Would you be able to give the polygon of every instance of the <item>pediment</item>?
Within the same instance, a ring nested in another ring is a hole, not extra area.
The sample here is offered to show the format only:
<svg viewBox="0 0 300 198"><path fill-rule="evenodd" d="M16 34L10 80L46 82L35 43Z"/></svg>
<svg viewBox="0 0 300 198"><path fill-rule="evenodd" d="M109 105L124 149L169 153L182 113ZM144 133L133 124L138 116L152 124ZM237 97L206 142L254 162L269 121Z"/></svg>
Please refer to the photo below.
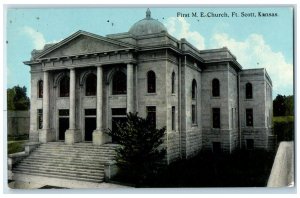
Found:
<svg viewBox="0 0 300 198"><path fill-rule="evenodd" d="M125 49L131 48L135 47L130 44L129 44L115 40L85 32L79 31L71 36L56 44L45 50L39 54L36 58L40 59L44 58L48 58L68 56L85 54L92 53L106 52L109 51Z"/></svg>

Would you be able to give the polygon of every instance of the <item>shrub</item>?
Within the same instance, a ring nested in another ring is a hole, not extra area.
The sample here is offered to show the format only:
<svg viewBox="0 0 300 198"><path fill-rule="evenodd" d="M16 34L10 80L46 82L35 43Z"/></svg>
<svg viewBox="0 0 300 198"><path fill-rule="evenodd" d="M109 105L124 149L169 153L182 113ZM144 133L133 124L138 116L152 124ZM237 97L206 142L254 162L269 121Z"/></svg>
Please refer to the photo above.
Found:
<svg viewBox="0 0 300 198"><path fill-rule="evenodd" d="M163 141L164 133L166 128L157 129L151 124L151 120L142 118L137 116L137 113L128 113L127 116L126 122L120 123L116 123L116 130L107 130L107 132L117 143L121 145L117 150L116 162L124 176L131 182L134 182L138 185L142 183L151 175L157 172L158 167L158 163L164 159L166 151L165 148L161 148Z"/></svg>
<svg viewBox="0 0 300 198"><path fill-rule="evenodd" d="M277 142L286 141L293 141L294 139L294 122L293 117L289 116L290 117L274 117L273 121L274 127L274 134L277 135Z"/></svg>

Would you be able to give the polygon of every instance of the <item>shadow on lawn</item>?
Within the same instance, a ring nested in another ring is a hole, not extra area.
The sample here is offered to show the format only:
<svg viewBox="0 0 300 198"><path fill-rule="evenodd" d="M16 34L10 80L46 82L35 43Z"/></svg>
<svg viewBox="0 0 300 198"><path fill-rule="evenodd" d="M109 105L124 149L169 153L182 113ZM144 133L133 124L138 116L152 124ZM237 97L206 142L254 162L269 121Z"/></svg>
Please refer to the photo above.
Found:
<svg viewBox="0 0 300 198"><path fill-rule="evenodd" d="M265 187L267 183L274 159L275 153L262 150L257 150L249 151L242 150L232 153L231 155L227 154L216 154L209 152L202 152L195 157L187 160L181 160L173 163L168 166L164 167L156 174L150 177L141 184L133 185L137 187ZM135 181L129 181L131 179L121 174L115 178L115 179L125 183L135 183Z"/></svg>

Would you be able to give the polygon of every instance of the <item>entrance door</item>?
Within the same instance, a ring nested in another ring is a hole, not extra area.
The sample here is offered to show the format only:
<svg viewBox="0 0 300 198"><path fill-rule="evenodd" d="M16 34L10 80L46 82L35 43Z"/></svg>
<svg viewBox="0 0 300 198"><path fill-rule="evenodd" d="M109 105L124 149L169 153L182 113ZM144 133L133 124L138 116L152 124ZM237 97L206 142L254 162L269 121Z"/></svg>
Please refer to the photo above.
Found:
<svg viewBox="0 0 300 198"><path fill-rule="evenodd" d="M93 132L96 128L96 109L85 109L85 141L92 141L92 134Z"/></svg>
<svg viewBox="0 0 300 198"><path fill-rule="evenodd" d="M67 118L61 117L63 118L59 118L59 140L65 140L65 133L68 128L69 130L69 118Z"/></svg>
<svg viewBox="0 0 300 198"><path fill-rule="evenodd" d="M60 109L59 112L59 135L58 139L61 140L65 140L65 133L68 128L69 130L69 110L67 109Z"/></svg>
<svg viewBox="0 0 300 198"><path fill-rule="evenodd" d="M96 118L91 118L87 117L89 118L85 118L85 141L92 141L92 134L93 132L96 128Z"/></svg>

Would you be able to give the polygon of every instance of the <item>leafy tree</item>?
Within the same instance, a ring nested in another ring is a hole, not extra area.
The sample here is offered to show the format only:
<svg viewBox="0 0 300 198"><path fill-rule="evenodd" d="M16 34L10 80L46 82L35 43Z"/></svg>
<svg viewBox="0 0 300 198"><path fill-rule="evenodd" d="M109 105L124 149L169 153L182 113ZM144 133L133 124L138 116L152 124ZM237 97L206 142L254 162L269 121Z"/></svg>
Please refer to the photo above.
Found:
<svg viewBox="0 0 300 198"><path fill-rule="evenodd" d="M290 115L288 116L294 115L294 97L292 96L287 96L285 101L286 109L285 115Z"/></svg>
<svg viewBox="0 0 300 198"><path fill-rule="evenodd" d="M107 133L116 141L121 145L117 150L117 154L116 159L117 164L120 168L122 173L132 182L134 181L138 185L142 183L151 175L157 172L158 168L158 163L164 159L166 152L165 148L162 148L163 139L165 132L165 127L158 129L150 123L152 123L150 119L145 119L138 116L137 117L137 113L128 113L127 116L126 122L121 123L121 122L116 123L116 130L107 130Z"/></svg>
<svg viewBox="0 0 300 198"><path fill-rule="evenodd" d="M283 116L294 115L294 101L293 96L277 95L273 102L273 108L274 116Z"/></svg>
<svg viewBox="0 0 300 198"><path fill-rule="evenodd" d="M8 110L28 110L30 106L30 101L26 94L27 90L27 89L25 86L21 87L18 85L11 88L7 89L7 106Z"/></svg>

